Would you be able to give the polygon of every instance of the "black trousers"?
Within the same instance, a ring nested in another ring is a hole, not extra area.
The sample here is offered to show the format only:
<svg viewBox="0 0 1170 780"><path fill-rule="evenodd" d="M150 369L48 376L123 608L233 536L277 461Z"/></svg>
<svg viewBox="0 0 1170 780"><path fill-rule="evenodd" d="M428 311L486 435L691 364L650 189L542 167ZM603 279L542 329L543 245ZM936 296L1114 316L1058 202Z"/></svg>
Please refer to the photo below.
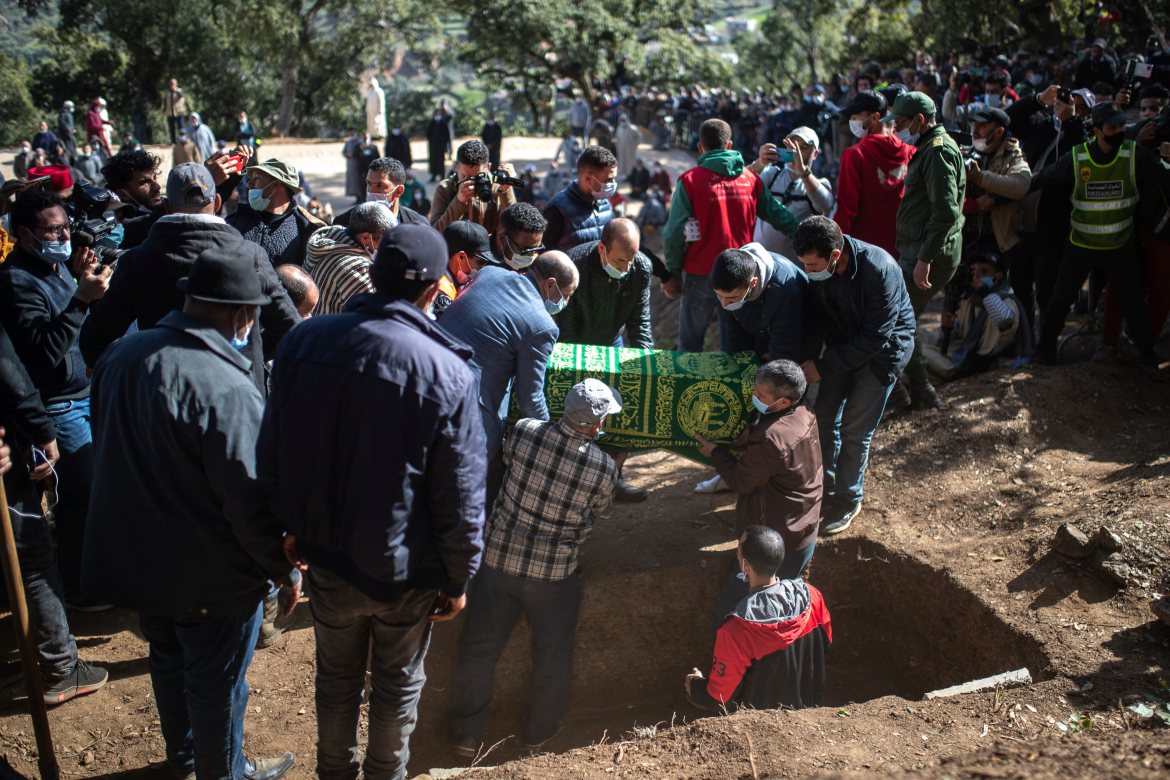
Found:
<svg viewBox="0 0 1170 780"><path fill-rule="evenodd" d="M1142 358L1154 357L1153 342L1145 300L1145 292L1142 271L1133 238L1125 246L1114 250L1092 250L1066 244L1051 296L1044 310L1038 341L1038 352L1050 352L1054 350L1068 313L1089 273L1095 269L1104 273L1112 283L1128 324L1128 331Z"/></svg>

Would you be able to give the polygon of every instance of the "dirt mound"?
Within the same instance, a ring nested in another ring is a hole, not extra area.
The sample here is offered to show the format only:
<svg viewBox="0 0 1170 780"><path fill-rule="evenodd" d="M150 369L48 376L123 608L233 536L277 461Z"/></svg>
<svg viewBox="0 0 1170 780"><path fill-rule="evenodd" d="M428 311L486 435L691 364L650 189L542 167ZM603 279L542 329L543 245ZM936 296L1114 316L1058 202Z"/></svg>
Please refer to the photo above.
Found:
<svg viewBox="0 0 1170 780"><path fill-rule="evenodd" d="M645 504L615 506L583 549L584 591L569 722L547 754L524 759L518 743L529 661L527 628L519 626L498 668L496 705L485 741L500 744L483 762L499 764L492 777L744 777L767 776L868 772L994 777L1101 774L1143 776L1166 771L1167 731L1138 731L1137 720L1118 707L1163 691L1170 628L1153 620L1147 604L1161 590L1170 533L1170 403L1164 385L1147 382L1128 366L1078 365L986 375L943 387L944 409L889 420L876 435L863 511L848 533L820 543L810 577L825 593L835 629L826 707L798 712L753 712L711 719L685 702L681 679L709 659L713 596L731 566L733 496L693 494L692 485L710 472L664 451L634 455L627 464L627 478L654 491ZM112 669L108 688L50 713L65 777L138 776L165 756L141 642L130 612L71 616L83 657ZM313 641L307 602L279 646L255 655L245 748L254 756L297 750L296 779L314 775ZM459 623L436 627L428 663L429 680L413 745L412 773L458 765L447 744L446 720ZM1127 589L1106 580L1086 562L1063 558L1048 549L1053 533L1065 521L1091 531L1106 523L1123 539L1122 555L1140 573ZM1028 687L922 702L923 692L1026 665L1038 683ZM0 712L0 748L22 772L35 775L35 751L27 715L12 705Z"/></svg>

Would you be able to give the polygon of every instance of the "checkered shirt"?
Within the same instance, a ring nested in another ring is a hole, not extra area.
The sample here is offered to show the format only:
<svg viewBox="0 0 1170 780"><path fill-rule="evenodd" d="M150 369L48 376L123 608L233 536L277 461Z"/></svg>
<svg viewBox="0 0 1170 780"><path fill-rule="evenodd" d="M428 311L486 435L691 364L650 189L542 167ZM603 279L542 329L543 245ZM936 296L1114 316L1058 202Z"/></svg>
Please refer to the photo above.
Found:
<svg viewBox="0 0 1170 780"><path fill-rule="evenodd" d="M612 458L600 449L595 441L573 431L563 421L545 422L534 419L521 419L511 430L501 452L508 471L490 519L484 556L484 564L509 575L548 581L563 580L577 571L577 550L591 529L597 515L610 505L617 477L617 470Z"/></svg>

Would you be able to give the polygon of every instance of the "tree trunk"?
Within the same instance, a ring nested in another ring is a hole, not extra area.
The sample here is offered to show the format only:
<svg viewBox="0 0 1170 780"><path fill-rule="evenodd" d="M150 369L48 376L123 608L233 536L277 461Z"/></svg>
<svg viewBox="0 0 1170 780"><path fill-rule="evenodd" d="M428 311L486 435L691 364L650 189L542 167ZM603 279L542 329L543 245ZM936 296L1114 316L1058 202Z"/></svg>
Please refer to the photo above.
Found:
<svg viewBox="0 0 1170 780"><path fill-rule="evenodd" d="M281 96L275 128L277 135L282 136L288 136L292 125L298 82L298 59L295 52L289 52L284 58L282 65L283 72L281 90Z"/></svg>
<svg viewBox="0 0 1170 780"><path fill-rule="evenodd" d="M152 104L153 90L150 85L139 81L132 99L131 112L131 121L135 138L145 145L153 143L152 131L150 126L148 106ZM114 139L114 145L117 146L117 139Z"/></svg>

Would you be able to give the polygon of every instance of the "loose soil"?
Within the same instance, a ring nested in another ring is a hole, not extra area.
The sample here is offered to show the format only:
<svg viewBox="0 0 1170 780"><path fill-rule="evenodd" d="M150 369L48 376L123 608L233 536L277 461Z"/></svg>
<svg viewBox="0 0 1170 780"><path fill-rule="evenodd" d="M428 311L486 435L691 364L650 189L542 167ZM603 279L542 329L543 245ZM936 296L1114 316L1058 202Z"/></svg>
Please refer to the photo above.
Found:
<svg viewBox="0 0 1170 780"><path fill-rule="evenodd" d="M1140 724L1122 705L1164 691L1170 628L1153 620L1148 602L1170 588L1164 580L1170 536L1170 406L1164 385L1143 380L1129 364L1084 363L1050 368L1002 370L942 387L944 409L889 418L874 437L864 509L848 533L820 542L809 577L825 594L835 628L824 707L806 710L745 712L729 717L708 717L685 702L682 676L710 659L712 604L732 562L734 497L693 494L693 485L710 474L704 467L661 451L638 454L627 462L627 479L653 489L646 503L614 506L582 550L584 590L568 724L544 754L525 758L519 742L529 661L527 627L518 624L496 674L496 702L477 776L529 778L853 776L874 773L956 777L1165 776L1170 767L1170 731ZM158 777L164 750L135 616L120 610L97 615L70 615L83 657L111 669L106 689L50 713L63 777ZM245 747L252 756L297 751L294 779L314 776L313 645L308 603L301 603L280 645L257 653L249 675L251 687ZM461 620L435 629L418 729L412 740L411 775L462 765L447 749L446 719ZM1123 554L1136 573L1129 587L1117 587L1085 564L1048 551L1053 531L1067 521L1091 533L1105 523L1123 537ZM22 704L0 708L0 747L20 772L36 776L35 743ZM1021 667L1031 670L1032 686L922 702L924 692ZM547 159L555 141L520 147L533 160Z"/></svg>

